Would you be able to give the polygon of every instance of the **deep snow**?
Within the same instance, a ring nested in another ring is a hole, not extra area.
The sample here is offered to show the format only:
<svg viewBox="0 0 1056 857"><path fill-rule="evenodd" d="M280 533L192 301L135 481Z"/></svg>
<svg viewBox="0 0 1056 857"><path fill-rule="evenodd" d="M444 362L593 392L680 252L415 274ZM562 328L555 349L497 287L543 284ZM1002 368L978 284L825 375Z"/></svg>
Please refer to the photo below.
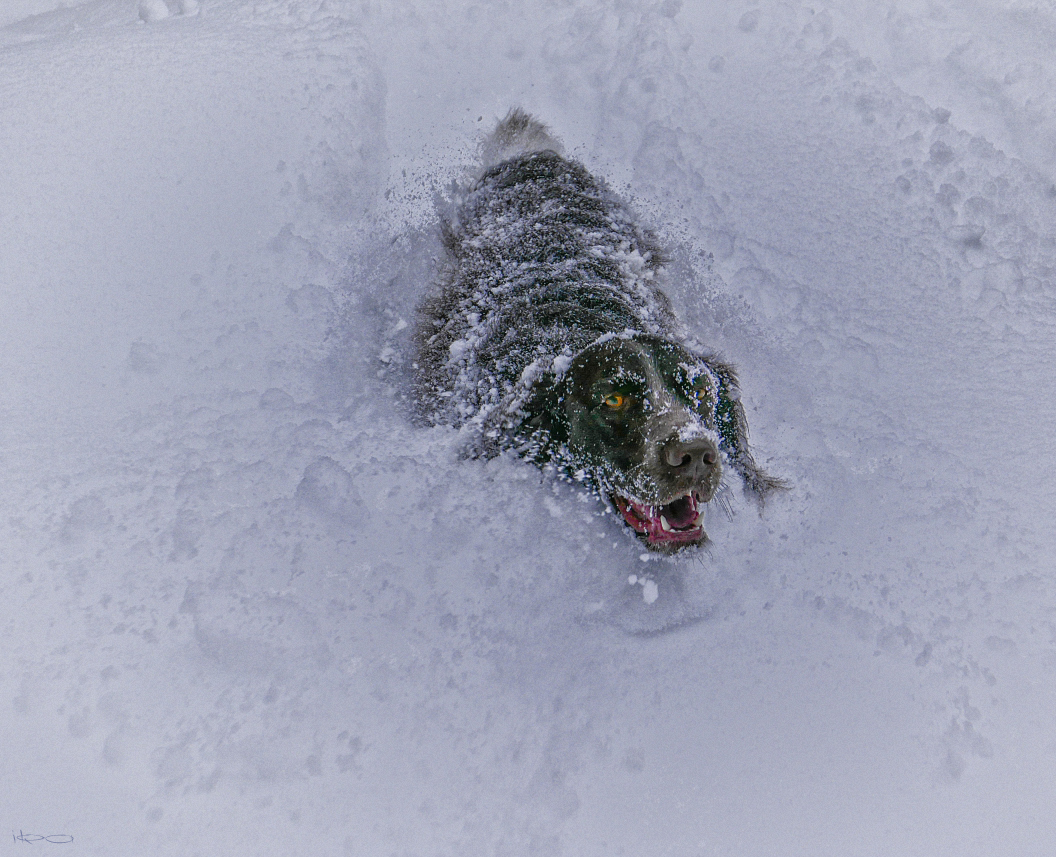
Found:
<svg viewBox="0 0 1056 857"><path fill-rule="evenodd" d="M336 855L1042 855L1056 846L1054 585L1056 237L1055 9L1043 2L608 2L445 3L230 0L175 2L15 0L0 13L0 245L2 416L0 729L2 853ZM760 516L731 483L732 520L713 514L709 550L673 560L650 558L593 499L514 460L460 461L453 431L412 427L406 407L408 321L433 272L435 197L468 174L480 136L515 103L543 116L573 154L627 195L670 244L681 279L671 298L694 335L739 365L759 463L795 486ZM19 842L17 832L74 836L66 845ZM721 281L702 276L707 252Z"/></svg>

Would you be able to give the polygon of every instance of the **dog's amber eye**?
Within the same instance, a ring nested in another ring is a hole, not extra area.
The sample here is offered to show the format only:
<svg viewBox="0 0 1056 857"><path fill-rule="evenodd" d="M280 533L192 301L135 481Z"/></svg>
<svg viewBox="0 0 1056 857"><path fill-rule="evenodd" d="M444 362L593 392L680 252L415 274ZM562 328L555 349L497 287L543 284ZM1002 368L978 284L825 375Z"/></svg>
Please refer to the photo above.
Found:
<svg viewBox="0 0 1056 857"><path fill-rule="evenodd" d="M603 404L610 409L617 410L623 407L626 402L626 398L624 395L617 393L612 393L604 397Z"/></svg>
<svg viewBox="0 0 1056 857"><path fill-rule="evenodd" d="M711 405L711 392L709 386L706 381L695 384L691 391L691 397L696 404L703 406Z"/></svg>

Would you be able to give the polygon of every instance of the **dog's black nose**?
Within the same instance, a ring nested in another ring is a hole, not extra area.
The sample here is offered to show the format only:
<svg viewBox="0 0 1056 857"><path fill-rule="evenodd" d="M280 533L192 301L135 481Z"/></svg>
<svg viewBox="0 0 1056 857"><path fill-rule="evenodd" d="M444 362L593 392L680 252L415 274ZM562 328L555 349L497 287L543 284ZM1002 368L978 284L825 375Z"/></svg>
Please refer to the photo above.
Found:
<svg viewBox="0 0 1056 857"><path fill-rule="evenodd" d="M664 462L673 468L682 471L687 471L691 469L699 469L703 470L717 465L719 461L719 454L715 445L712 441L702 438L686 441L675 438L666 443L662 450L662 458Z"/></svg>

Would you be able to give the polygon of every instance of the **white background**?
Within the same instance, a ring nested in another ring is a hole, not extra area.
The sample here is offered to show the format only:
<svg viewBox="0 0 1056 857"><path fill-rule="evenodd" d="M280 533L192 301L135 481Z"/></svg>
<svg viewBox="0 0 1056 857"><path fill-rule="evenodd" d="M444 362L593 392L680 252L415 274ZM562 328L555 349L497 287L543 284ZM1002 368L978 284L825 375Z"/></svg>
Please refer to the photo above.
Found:
<svg viewBox="0 0 1056 857"><path fill-rule="evenodd" d="M1056 8L1049 2L818 0L472 3L328 0L6 0L0 21L0 855L573 855L577 857L738 855L1051 855L1056 849L1056 490ZM434 274L436 197L470 173L481 136L516 104L546 120L568 150L626 195L673 249L672 301L694 335L739 365L757 459L794 486L761 513L730 483L733 518L712 514L708 551L652 562L597 500L513 460L461 461L454 432L413 427L405 398L413 308ZM630 575L654 580L660 597L648 605ZM70 844L19 841L17 833L73 836Z"/></svg>

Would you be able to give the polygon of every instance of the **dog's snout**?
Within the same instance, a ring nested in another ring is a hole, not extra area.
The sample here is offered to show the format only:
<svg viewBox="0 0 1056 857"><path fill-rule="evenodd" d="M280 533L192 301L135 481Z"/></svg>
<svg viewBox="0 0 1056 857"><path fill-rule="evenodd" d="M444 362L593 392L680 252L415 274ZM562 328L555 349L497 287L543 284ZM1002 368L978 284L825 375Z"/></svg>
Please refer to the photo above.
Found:
<svg viewBox="0 0 1056 857"><path fill-rule="evenodd" d="M705 438L700 438L692 440L681 440L677 438L667 441L662 450L662 458L669 466L678 470L702 469L714 467L719 461L718 451L713 442Z"/></svg>

